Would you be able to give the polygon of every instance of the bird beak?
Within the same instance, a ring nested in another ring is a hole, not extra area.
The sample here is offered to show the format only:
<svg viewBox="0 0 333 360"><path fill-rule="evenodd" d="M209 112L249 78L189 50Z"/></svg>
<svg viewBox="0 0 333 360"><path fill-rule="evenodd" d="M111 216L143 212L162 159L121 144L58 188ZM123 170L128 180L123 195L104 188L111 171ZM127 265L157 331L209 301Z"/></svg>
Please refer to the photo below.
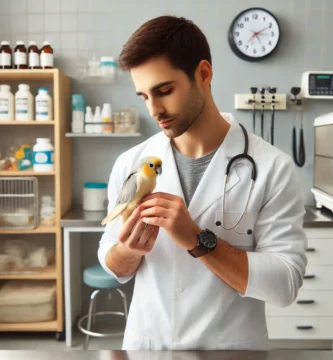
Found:
<svg viewBox="0 0 333 360"><path fill-rule="evenodd" d="M156 173L159 175L163 174L162 173L162 169L161 165L158 165L156 168Z"/></svg>

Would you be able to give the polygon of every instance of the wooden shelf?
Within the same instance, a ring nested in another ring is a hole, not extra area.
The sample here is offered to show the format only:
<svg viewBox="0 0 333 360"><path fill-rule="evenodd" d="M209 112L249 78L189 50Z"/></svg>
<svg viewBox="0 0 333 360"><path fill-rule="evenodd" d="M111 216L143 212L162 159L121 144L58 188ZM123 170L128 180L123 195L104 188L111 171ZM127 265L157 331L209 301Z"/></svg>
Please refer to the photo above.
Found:
<svg viewBox="0 0 333 360"><path fill-rule="evenodd" d="M30 126L31 125L41 126L46 125L54 125L55 123L55 121L54 120L50 121L40 121L35 120L31 121L0 121L0 126L2 125L9 126L28 125Z"/></svg>
<svg viewBox="0 0 333 360"><path fill-rule="evenodd" d="M24 80L39 81L49 80L52 81L54 77L55 74L59 72L59 70L57 69L44 69L46 70L40 69L30 69L24 70L8 69L1 69L0 72L0 81L6 80L9 81L20 81Z"/></svg>
<svg viewBox="0 0 333 360"><path fill-rule="evenodd" d="M54 227L40 226L36 228L29 230L23 230L19 229L15 230L4 229L0 228L0 234L36 234L41 233L39 234L48 233L56 233L58 228Z"/></svg>
<svg viewBox="0 0 333 360"><path fill-rule="evenodd" d="M51 176L55 175L55 171L45 172L36 172L32 170L23 170L21 171L0 171L0 176L7 177L17 176L21 177L28 176Z"/></svg>
<svg viewBox="0 0 333 360"><path fill-rule="evenodd" d="M58 324L56 320L54 321L41 322L33 323L0 323L0 331L20 331L18 332L27 331L58 331Z"/></svg>
<svg viewBox="0 0 333 360"><path fill-rule="evenodd" d="M141 133L66 133L66 137L82 137L86 138L95 137L109 137L122 138L127 137L125 138L132 137L140 137L141 135Z"/></svg>
<svg viewBox="0 0 333 360"><path fill-rule="evenodd" d="M40 268L39 270L35 269L31 270L33 272L25 274L13 273L14 274L8 273L4 273L0 272L0 279L6 279L10 280L15 279L20 279L25 280L29 279L42 280L55 279L57 278L56 269L54 265L52 266L48 266L44 268Z"/></svg>
<svg viewBox="0 0 333 360"><path fill-rule="evenodd" d="M46 86L53 88L53 99L54 119L50 121L22 121L0 122L0 143L8 136L7 132L13 132L13 136L19 135L29 129L29 137L33 134L39 137L41 131L51 132L54 146L54 171L46 172L36 172L31 169L24 171L0 171L0 177L11 177L15 178L35 176L41 184L37 185L47 193L54 194L54 200L56 220L56 226L43 226L30 230L12 230L0 228L1 238L6 234L10 234L28 238L32 236L26 234L35 234L34 237L40 237L44 242L53 241L55 246L55 254L56 262L53 267L44 269L40 273L20 274L0 274L0 279L29 279L52 279L56 284L56 308L57 318L52 321L28 323L0 323L0 331L55 331L60 332L64 330L64 308L63 283L62 279L63 275L62 256L63 258L62 230L60 223L61 216L71 208L72 198L72 139L65 136L66 132L70 131L69 127L71 110L71 78L58 69L36 70L4 70L0 69L0 84L7 83L14 87L18 84L25 83L33 87ZM45 188L42 176L52 181L46 181ZM42 234L54 234L47 236Z"/></svg>

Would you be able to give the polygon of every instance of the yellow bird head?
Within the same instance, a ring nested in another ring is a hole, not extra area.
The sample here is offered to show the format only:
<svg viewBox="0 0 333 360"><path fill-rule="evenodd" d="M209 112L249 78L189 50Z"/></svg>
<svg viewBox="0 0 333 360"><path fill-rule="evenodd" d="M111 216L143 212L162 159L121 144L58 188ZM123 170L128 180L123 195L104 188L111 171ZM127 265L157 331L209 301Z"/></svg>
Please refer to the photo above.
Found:
<svg viewBox="0 0 333 360"><path fill-rule="evenodd" d="M151 156L141 159L138 166L145 176L150 177L155 177L162 174L162 161L160 158L152 156Z"/></svg>

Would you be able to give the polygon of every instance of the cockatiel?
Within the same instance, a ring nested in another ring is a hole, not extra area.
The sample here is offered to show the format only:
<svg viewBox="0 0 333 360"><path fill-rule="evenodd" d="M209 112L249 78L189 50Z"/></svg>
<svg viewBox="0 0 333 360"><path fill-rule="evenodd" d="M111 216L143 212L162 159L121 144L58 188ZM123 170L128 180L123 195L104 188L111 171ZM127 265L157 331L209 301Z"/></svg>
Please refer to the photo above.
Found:
<svg viewBox="0 0 333 360"><path fill-rule="evenodd" d="M127 220L135 209L143 197L153 192L155 188L157 175L162 175L162 161L157 157L150 156L141 159L136 167L131 172L123 184L122 189L115 206L105 219L102 222L102 226L110 222L115 219L121 214L124 223Z"/></svg>

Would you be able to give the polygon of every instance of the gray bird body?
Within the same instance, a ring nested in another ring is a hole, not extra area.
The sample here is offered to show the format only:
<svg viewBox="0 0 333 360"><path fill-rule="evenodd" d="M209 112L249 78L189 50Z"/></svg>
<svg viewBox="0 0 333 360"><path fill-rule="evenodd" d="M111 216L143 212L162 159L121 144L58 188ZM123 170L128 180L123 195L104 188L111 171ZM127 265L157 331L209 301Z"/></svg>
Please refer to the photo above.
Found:
<svg viewBox="0 0 333 360"><path fill-rule="evenodd" d="M120 193L116 201L115 206L105 219L102 222L102 226L112 221L122 214L123 222L125 222L135 209L143 197L153 192L156 186L156 175L161 173L161 160L155 157L148 157L141 160L139 164L129 175L124 182ZM151 165L154 164L154 171L146 167L147 164Z"/></svg>

